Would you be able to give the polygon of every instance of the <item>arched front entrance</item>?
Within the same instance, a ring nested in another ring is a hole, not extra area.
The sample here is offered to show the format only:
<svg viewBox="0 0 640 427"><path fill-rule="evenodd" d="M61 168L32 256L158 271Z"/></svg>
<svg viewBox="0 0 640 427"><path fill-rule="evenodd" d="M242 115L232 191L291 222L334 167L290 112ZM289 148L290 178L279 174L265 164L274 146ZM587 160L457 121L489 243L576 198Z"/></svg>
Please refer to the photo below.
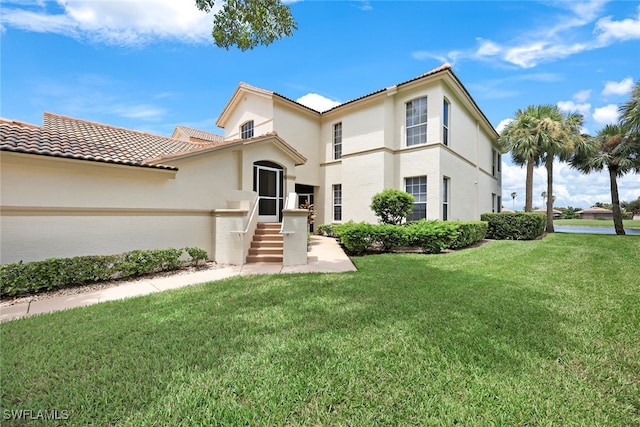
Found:
<svg viewBox="0 0 640 427"><path fill-rule="evenodd" d="M254 163L253 168L253 188L257 193L260 198L258 209L258 222L263 223L267 222L276 223L281 221L281 214L283 207L284 181L284 172L282 167L272 162L266 161L259 161Z"/></svg>

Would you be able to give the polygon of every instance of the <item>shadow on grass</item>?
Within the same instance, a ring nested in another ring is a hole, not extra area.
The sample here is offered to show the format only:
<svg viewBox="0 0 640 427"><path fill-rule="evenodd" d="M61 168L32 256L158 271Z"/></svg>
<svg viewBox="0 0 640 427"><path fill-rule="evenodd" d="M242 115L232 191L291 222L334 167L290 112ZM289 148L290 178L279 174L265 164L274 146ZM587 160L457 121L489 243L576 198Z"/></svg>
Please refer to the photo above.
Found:
<svg viewBox="0 0 640 427"><path fill-rule="evenodd" d="M74 422L116 422L191 415L213 416L223 420L235 413L228 421L250 419L280 399L300 417L308 417L313 408L300 409L300 401L314 401L314 394L333 395L321 400L325 411L351 398L349 387L360 390L364 406L367 387L377 388L381 377L387 379L390 388L414 392L411 385L403 386L403 381L426 381L425 375L441 376L448 369L458 369L453 377L473 373L517 376L532 359L556 360L572 339L556 326L565 320L550 308L550 296L509 281L467 271L437 269L420 256L382 256L358 259L359 273L261 276L241 277L156 295L37 317L3 325L3 408L58 408L71 410ZM216 403L198 409L200 399ZM29 332L12 335L12 330ZM286 422L281 417L272 422Z"/></svg>

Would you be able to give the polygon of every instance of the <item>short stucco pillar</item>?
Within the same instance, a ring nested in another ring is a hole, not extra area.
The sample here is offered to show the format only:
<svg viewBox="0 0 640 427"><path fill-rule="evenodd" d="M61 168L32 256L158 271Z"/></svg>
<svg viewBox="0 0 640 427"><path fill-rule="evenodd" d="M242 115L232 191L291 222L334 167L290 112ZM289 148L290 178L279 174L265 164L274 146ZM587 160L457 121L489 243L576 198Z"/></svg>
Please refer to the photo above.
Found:
<svg viewBox="0 0 640 427"><path fill-rule="evenodd" d="M215 261L222 264L243 265L246 256L244 242L245 236L242 232L245 227L246 218L248 214L248 210L238 209L217 209L213 211L214 219L214 247Z"/></svg>
<svg viewBox="0 0 640 427"><path fill-rule="evenodd" d="M303 265L307 265L307 223L308 211L305 209L285 209L282 211L283 221L282 231L284 235L283 240L284 244L283 251L283 266Z"/></svg>

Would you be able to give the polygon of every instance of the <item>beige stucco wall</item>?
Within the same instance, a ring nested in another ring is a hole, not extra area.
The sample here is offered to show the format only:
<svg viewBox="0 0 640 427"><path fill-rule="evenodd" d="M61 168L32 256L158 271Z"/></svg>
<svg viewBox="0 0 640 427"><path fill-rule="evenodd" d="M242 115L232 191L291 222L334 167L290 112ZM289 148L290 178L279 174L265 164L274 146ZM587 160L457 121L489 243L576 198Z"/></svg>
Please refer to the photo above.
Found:
<svg viewBox="0 0 640 427"><path fill-rule="evenodd" d="M301 107L293 107L286 101L275 99L273 110L273 127L280 137L282 138L308 159L306 164L297 167L295 173L299 184L316 186L320 185L320 174L319 170L320 156L320 148L318 143L320 130L319 124L320 120L319 114L307 110Z"/></svg>
<svg viewBox="0 0 640 427"><path fill-rule="evenodd" d="M4 152L0 158L0 184L2 211L0 227L0 262L30 261L54 257L120 253L128 250L194 246L207 250L211 258L215 260L214 243L215 223L212 210L231 207L228 200L236 200L239 190L251 191L253 186L253 161L269 160L282 165L287 172L296 170L292 158L271 141L240 147L235 147L170 161L180 169L176 172ZM295 174L287 177L287 187L294 187Z"/></svg>
<svg viewBox="0 0 640 427"><path fill-rule="evenodd" d="M258 136L266 134L274 130L273 125L273 120L274 112L271 97L256 93L242 92L237 106L231 113L224 127L224 136L226 140L241 139L240 129L241 125L250 120L254 120L254 136Z"/></svg>
<svg viewBox="0 0 640 427"><path fill-rule="evenodd" d="M321 166L324 184L321 188L324 214L319 214L318 219L322 222L332 222L332 185L341 183L343 187L343 221L378 221L369 207L372 195L386 188L405 189L405 178L427 175L427 219L442 219L442 194L443 176L450 179L449 219L471 220L478 219L482 213L491 211L491 193L500 194L499 180L491 174L494 135L490 136L462 100L459 93L443 82L433 81L417 86L409 84L407 88L390 88L385 92L375 95L364 103L336 109L323 117L321 129L321 144L324 161ZM427 144L407 148L405 122L406 102L427 96ZM343 159L337 161L333 160L333 125L342 122ZM449 147L443 146L443 103L445 99L450 103Z"/></svg>
<svg viewBox="0 0 640 427"><path fill-rule="evenodd" d="M2 216L0 247L2 264L22 261L27 262L54 257L61 258L88 255L107 255L121 253L136 249L155 249L197 247L204 249L213 257L213 227L211 215L207 212L192 212L188 215L178 212L162 214L158 212L135 212L123 210L119 212L62 212L58 211L40 212L36 214L32 211L19 214Z"/></svg>

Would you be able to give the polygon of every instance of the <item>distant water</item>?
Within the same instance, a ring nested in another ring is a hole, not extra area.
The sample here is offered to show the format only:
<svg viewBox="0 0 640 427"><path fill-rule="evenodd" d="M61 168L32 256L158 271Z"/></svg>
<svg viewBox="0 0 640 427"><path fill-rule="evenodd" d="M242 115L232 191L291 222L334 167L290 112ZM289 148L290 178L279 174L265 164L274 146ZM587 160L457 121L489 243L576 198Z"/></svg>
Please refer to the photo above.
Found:
<svg viewBox="0 0 640 427"><path fill-rule="evenodd" d="M602 234L615 234L615 230L613 227L609 228L601 227L590 227L568 226L554 226L554 230L557 232L568 233L579 233ZM640 235L640 229L629 229L625 229L626 234L631 235Z"/></svg>

